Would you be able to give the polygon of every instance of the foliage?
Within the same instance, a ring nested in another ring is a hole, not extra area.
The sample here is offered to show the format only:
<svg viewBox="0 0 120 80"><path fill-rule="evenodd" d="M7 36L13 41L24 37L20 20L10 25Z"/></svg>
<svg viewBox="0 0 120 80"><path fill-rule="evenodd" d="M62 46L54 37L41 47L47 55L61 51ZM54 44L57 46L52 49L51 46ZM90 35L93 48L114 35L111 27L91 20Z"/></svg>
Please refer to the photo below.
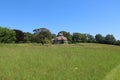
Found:
<svg viewBox="0 0 120 80"><path fill-rule="evenodd" d="M93 36L89 34L85 35L87 36L87 42L90 43L94 43L95 41L95 40L94 36Z"/></svg>
<svg viewBox="0 0 120 80"><path fill-rule="evenodd" d="M24 32L24 34L21 30L13 29L15 30L11 30L7 28L0 27L1 31L0 32L0 42L3 43L12 43L14 42L18 43L23 42L28 43L32 43L32 42L45 44L52 43L52 41L56 36L57 35L53 33L51 34L50 30L46 28L38 28L33 30L34 34L28 32ZM109 44L116 45L120 45L120 40L116 40L114 36L115 35L109 34L105 36L106 37L102 36L102 34L97 34L94 36L90 34L85 34L77 32L76 32L71 35L70 32L64 31L60 31L67 39L68 43L96 43ZM13 36L17 35L16 36L16 37Z"/></svg>
<svg viewBox="0 0 120 80"><path fill-rule="evenodd" d="M39 30L37 29L34 30L35 34L34 32L33 38L33 42L42 43L44 45L45 44L50 43L52 38L50 37L52 37L51 34L51 33L48 29L44 28L39 28ZM35 32L35 30L36 30L36 31ZM37 33L37 31L38 31L38 32Z"/></svg>
<svg viewBox="0 0 120 80"><path fill-rule="evenodd" d="M34 34L39 34L41 32L51 32L46 28L38 28L33 30Z"/></svg>
<svg viewBox="0 0 120 80"><path fill-rule="evenodd" d="M29 41L29 43L32 42L32 38L33 34L28 32L24 32L24 41L28 43Z"/></svg>
<svg viewBox="0 0 120 80"><path fill-rule="evenodd" d="M115 43L115 45L120 45L120 40L117 40Z"/></svg>
<svg viewBox="0 0 120 80"><path fill-rule="evenodd" d="M73 33L73 38L72 36L73 42L74 43L75 43L78 42L76 43L81 42L86 42L87 41L87 37L86 34L77 33Z"/></svg>
<svg viewBox="0 0 120 80"><path fill-rule="evenodd" d="M105 39L105 43L108 44L115 44L116 40L114 36L109 34L107 35L106 35Z"/></svg>
<svg viewBox="0 0 120 80"><path fill-rule="evenodd" d="M104 37L100 34L96 34L95 37L96 42L99 43L104 43Z"/></svg>
<svg viewBox="0 0 120 80"><path fill-rule="evenodd" d="M73 43L80 42L81 36L81 34L79 33L73 33L73 38L72 36L73 42Z"/></svg>
<svg viewBox="0 0 120 80"><path fill-rule="evenodd" d="M14 31L7 28L0 27L0 43L11 43L15 42L16 38L15 35L16 37L16 35Z"/></svg>
<svg viewBox="0 0 120 80"><path fill-rule="evenodd" d="M87 42L87 38L86 34L81 34L81 42Z"/></svg>
<svg viewBox="0 0 120 80"><path fill-rule="evenodd" d="M56 37L56 34L53 34L52 32L51 37L52 39Z"/></svg>
<svg viewBox="0 0 120 80"><path fill-rule="evenodd" d="M16 33L16 43L23 42L24 42L24 33L20 30L14 29L14 30Z"/></svg>

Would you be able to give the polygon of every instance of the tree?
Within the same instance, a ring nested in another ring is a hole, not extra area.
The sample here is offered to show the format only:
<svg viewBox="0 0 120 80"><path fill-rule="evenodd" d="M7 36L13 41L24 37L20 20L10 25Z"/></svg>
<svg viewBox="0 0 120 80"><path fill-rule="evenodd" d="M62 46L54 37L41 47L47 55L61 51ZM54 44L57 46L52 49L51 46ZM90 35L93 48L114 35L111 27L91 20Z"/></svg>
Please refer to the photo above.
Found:
<svg viewBox="0 0 120 80"><path fill-rule="evenodd" d="M73 43L80 42L81 40L80 41L81 37L81 34L79 33L73 33L73 38L72 36Z"/></svg>
<svg viewBox="0 0 120 80"><path fill-rule="evenodd" d="M16 35L14 31L7 28L0 27L0 43L11 43L15 42L16 38L15 35L16 37Z"/></svg>
<svg viewBox="0 0 120 80"><path fill-rule="evenodd" d="M87 37L86 34L77 33L73 33L73 38L72 36L73 42L86 42L87 41Z"/></svg>
<svg viewBox="0 0 120 80"><path fill-rule="evenodd" d="M95 38L91 35L89 34L85 35L87 36L87 42L90 43L94 43L95 42Z"/></svg>
<svg viewBox="0 0 120 80"><path fill-rule="evenodd" d="M51 37L52 39L56 37L56 34L53 34L52 32Z"/></svg>
<svg viewBox="0 0 120 80"><path fill-rule="evenodd" d="M34 34L39 34L41 32L51 32L46 28L38 28L33 30Z"/></svg>
<svg viewBox="0 0 120 80"><path fill-rule="evenodd" d="M16 33L16 43L23 42L24 42L24 33L20 30L14 29L14 30Z"/></svg>
<svg viewBox="0 0 120 80"><path fill-rule="evenodd" d="M95 39L97 43L104 43L104 37L100 34L96 34Z"/></svg>
<svg viewBox="0 0 120 80"><path fill-rule="evenodd" d="M105 39L105 43L108 44L114 44L116 41L115 37L113 35L109 34L107 35L106 35Z"/></svg>
<svg viewBox="0 0 120 80"><path fill-rule="evenodd" d="M117 40L115 43L115 45L120 45L120 40Z"/></svg>
<svg viewBox="0 0 120 80"><path fill-rule="evenodd" d="M24 41L27 42L32 42L32 38L33 34L28 32L24 32Z"/></svg>
<svg viewBox="0 0 120 80"><path fill-rule="evenodd" d="M33 41L38 43L42 43L43 45L51 42L51 36L52 38L51 33L48 29L44 28L41 28L33 30L34 34L33 37Z"/></svg>
<svg viewBox="0 0 120 80"><path fill-rule="evenodd" d="M66 37L69 43L73 42L72 41L72 35L69 33L71 32L61 31L59 33L61 32L62 33L64 37Z"/></svg>
<svg viewBox="0 0 120 80"><path fill-rule="evenodd" d="M87 42L87 35L85 34L81 34L81 42Z"/></svg>
<svg viewBox="0 0 120 80"><path fill-rule="evenodd" d="M80 42L80 34L78 33L73 33L73 35L72 39L73 43Z"/></svg>

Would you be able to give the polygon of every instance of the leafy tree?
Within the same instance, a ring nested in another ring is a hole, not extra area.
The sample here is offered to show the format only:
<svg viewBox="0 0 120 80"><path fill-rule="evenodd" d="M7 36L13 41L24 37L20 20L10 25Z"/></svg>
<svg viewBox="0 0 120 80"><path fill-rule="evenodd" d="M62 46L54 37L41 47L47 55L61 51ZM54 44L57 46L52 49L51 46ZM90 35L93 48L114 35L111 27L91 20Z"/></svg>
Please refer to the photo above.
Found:
<svg viewBox="0 0 120 80"><path fill-rule="evenodd" d="M81 34L81 42L87 42L87 38L86 34Z"/></svg>
<svg viewBox="0 0 120 80"><path fill-rule="evenodd" d="M16 38L15 35L16 37L16 35L14 31L7 28L0 27L0 43L11 43L15 42Z"/></svg>
<svg viewBox="0 0 120 80"><path fill-rule="evenodd" d="M73 33L72 41L73 43L80 42L80 34L78 33Z"/></svg>
<svg viewBox="0 0 120 80"><path fill-rule="evenodd" d="M116 41L115 37L113 35L109 34L107 35L106 35L105 39L105 43L108 44L114 44Z"/></svg>
<svg viewBox="0 0 120 80"><path fill-rule="evenodd" d="M80 41L81 37L81 34L79 33L73 33L73 38L72 36L73 43L80 42L81 40Z"/></svg>
<svg viewBox="0 0 120 80"><path fill-rule="evenodd" d="M86 34L77 33L73 33L73 38L72 36L73 42L86 42L87 41L87 37Z"/></svg>
<svg viewBox="0 0 120 80"><path fill-rule="evenodd" d="M100 34L96 34L95 39L97 43L104 43L104 37Z"/></svg>
<svg viewBox="0 0 120 80"><path fill-rule="evenodd" d="M38 28L33 30L34 34L39 34L41 32L51 32L46 28Z"/></svg>
<svg viewBox="0 0 120 80"><path fill-rule="evenodd" d="M56 36L56 34L51 34L51 38L55 38Z"/></svg>
<svg viewBox="0 0 120 80"><path fill-rule="evenodd" d="M24 32L24 41L27 42L32 42L32 38L33 34L28 32Z"/></svg>
<svg viewBox="0 0 120 80"><path fill-rule="evenodd" d="M120 40L117 40L115 43L115 45L120 45Z"/></svg>
<svg viewBox="0 0 120 80"><path fill-rule="evenodd" d="M24 42L24 33L20 30L14 29L14 30L16 33L16 43L23 42Z"/></svg>
<svg viewBox="0 0 120 80"><path fill-rule="evenodd" d="M61 31L59 33L61 32L67 39L70 44L72 41L72 35L69 33L71 32Z"/></svg>
<svg viewBox="0 0 120 80"><path fill-rule="evenodd" d="M33 30L34 34L33 37L33 41L38 43L42 43L43 45L47 43L50 43L51 41L51 36L52 38L51 33L48 29L44 28L41 28Z"/></svg>
<svg viewBox="0 0 120 80"><path fill-rule="evenodd" d="M95 40L94 36L93 36L89 34L85 35L87 36L87 42L90 43L94 43L95 41Z"/></svg>

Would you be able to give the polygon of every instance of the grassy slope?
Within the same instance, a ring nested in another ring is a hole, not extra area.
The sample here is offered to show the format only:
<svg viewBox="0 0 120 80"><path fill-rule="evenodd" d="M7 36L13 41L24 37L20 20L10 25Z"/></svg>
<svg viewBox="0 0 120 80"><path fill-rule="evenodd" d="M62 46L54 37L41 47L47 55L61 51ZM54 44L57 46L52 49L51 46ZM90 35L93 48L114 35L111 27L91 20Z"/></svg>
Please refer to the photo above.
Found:
<svg viewBox="0 0 120 80"><path fill-rule="evenodd" d="M113 69L120 64L120 47L107 45L93 44L85 44L69 45L41 46L36 45L32 44L23 44L25 45L19 44L20 45L13 44L5 45L1 44L0 47L0 80L101 80L110 73L112 69Z"/></svg>
<svg viewBox="0 0 120 80"><path fill-rule="evenodd" d="M120 80L120 65L117 66L117 67L112 70L111 71L111 72L107 74L107 76L103 79L106 80Z"/></svg>

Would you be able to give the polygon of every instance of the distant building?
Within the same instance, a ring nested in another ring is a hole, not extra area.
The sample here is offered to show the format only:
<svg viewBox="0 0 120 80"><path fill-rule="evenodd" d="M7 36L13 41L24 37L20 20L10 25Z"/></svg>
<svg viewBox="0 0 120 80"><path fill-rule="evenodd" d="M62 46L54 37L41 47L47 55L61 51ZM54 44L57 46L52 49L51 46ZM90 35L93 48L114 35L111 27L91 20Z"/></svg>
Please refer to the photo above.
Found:
<svg viewBox="0 0 120 80"><path fill-rule="evenodd" d="M53 44L62 44L67 43L67 38L65 37L64 36L62 32L59 32L57 36L52 40L53 42Z"/></svg>

